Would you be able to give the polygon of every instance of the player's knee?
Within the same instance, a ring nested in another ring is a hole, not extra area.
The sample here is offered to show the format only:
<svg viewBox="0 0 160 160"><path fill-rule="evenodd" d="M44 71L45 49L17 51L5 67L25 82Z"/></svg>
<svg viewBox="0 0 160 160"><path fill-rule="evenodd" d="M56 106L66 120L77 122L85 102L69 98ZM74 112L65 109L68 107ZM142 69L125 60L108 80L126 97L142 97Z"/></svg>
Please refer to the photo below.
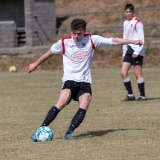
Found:
<svg viewBox="0 0 160 160"><path fill-rule="evenodd" d="M121 70L120 74L123 78L123 72Z"/></svg>
<svg viewBox="0 0 160 160"><path fill-rule="evenodd" d="M88 96L84 98L81 96L79 99L80 104L79 107L85 109L86 111L89 106L92 96L89 94Z"/></svg>
<svg viewBox="0 0 160 160"><path fill-rule="evenodd" d="M68 101L62 100L60 101L58 101L55 106L61 110L62 109L67 105Z"/></svg>
<svg viewBox="0 0 160 160"><path fill-rule="evenodd" d="M134 72L136 79L140 79L142 76L142 74L138 72Z"/></svg>
<svg viewBox="0 0 160 160"><path fill-rule="evenodd" d="M86 102L83 102L80 104L80 108L82 108L86 110L87 110L87 109L89 106L89 102L88 101L84 101Z"/></svg>
<svg viewBox="0 0 160 160"><path fill-rule="evenodd" d="M128 77L128 73L123 71L120 72L120 73L122 77L123 78L124 78Z"/></svg>

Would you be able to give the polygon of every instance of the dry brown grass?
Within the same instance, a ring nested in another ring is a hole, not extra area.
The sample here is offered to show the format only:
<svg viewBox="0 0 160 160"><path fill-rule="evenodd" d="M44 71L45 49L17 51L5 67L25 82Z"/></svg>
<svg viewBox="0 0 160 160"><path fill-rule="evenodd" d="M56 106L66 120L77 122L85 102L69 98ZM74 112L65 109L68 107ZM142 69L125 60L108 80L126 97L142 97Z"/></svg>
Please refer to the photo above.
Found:
<svg viewBox="0 0 160 160"><path fill-rule="evenodd" d="M117 47L113 46L115 47L111 47L99 48L95 51L92 63L92 68L96 69L103 68L120 68L121 66L121 54L122 48L121 46ZM28 69L29 64L34 62L43 54L30 54L26 55L6 55L0 56L0 71L8 71L8 70L11 65L15 65L18 69L20 71L25 71L25 73ZM144 59L144 68L149 67L149 68L160 67L160 57L159 55L160 49L156 48L148 48L146 51L146 55ZM58 54L60 55L54 55L45 62L40 66L39 66L38 70L54 70L61 69L63 68L62 63L62 54Z"/></svg>
<svg viewBox="0 0 160 160"><path fill-rule="evenodd" d="M72 13L93 12L101 12L114 10L115 11L119 11L122 10L123 12L124 6L128 3L132 3L135 7L136 10L140 9L153 8L159 8L160 6L160 1L156 0L121 0L92 0L92 2L89 0L81 1L83 0L71 0L67 1L63 0L57 0L56 2L55 0L56 8L56 14L68 14ZM102 26L107 26L120 25L120 16L119 12L115 13L93 14L90 14L80 15L80 17L86 20L88 24L89 27ZM136 11L134 15L141 19L144 24L151 24L160 23L159 15L160 11L153 11L155 10L147 12L149 11L140 12ZM109 29L105 28L103 29L97 28L99 29L93 29L91 30L87 29L87 32L91 33L95 33L108 37L122 37L122 28L113 28ZM145 35L149 40L155 40L159 39L160 35L159 34L159 26L154 26L152 27L144 25ZM69 16L62 24L60 28L69 28L70 22L74 19L72 18L77 18L77 14L73 16ZM70 30L66 31L61 30L55 38L56 39L58 39L66 35L70 34ZM125 17L123 17L123 22L125 19Z"/></svg>
<svg viewBox="0 0 160 160"><path fill-rule="evenodd" d="M69 13L86 12L95 12L100 11L117 10L123 10L124 7L126 3L133 3L136 9L145 8L160 7L160 1L156 0L151 0L153 1L147 0L113 0L115 1L109 0L91 0L93 1L87 0L84 1L80 0L66 0L68 1L62 0L57 0L56 2L55 0L56 9L56 13L58 14ZM152 17L147 17L150 18Z"/></svg>
<svg viewBox="0 0 160 160"><path fill-rule="evenodd" d="M72 101L58 116L50 126L53 130L55 134L52 142L36 143L32 142L29 138L30 134L34 132L41 123L48 110L57 100L61 83L62 70L48 71L36 71L30 74L23 72L14 73L2 72L0 80L0 100L1 104L0 111L0 160L37 160L41 159L48 160L54 159L59 160L101 160L126 160L130 159L147 160L159 160L160 158L159 154L160 114L159 106L160 100L160 96L159 69L155 68L148 68L144 69L144 75L146 82L146 93L149 100L145 102L134 102L124 103L120 102L124 97L126 93L119 72L119 68L113 69L92 69L93 81L92 87L93 91L93 97L85 119L78 129L73 134L79 139L73 142L61 140L74 114L77 110L77 103ZM130 72L134 93L137 98L139 95L137 85L131 68Z"/></svg>

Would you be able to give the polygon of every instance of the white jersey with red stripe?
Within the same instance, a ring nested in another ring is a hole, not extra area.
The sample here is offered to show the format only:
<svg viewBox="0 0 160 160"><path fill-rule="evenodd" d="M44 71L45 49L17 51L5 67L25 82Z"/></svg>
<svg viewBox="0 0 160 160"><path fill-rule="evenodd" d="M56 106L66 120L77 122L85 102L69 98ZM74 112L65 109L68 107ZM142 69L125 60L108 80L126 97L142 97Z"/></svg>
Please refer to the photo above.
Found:
<svg viewBox="0 0 160 160"><path fill-rule="evenodd" d="M51 50L52 53L55 54L63 53L63 66L64 74L62 78L62 82L69 80L72 80L78 82L83 82L92 83L91 73L90 69L90 65L92 60L95 48L99 46L111 46L112 44L112 38L105 38L98 35L85 34L83 40L80 42L75 42L72 36L68 36L58 41L54 44L52 45Z"/></svg>
<svg viewBox="0 0 160 160"><path fill-rule="evenodd" d="M144 56L144 33L143 26L142 22L137 18L135 16L132 20L128 20L124 21L123 32L123 37L124 39L135 40L142 40L143 44L142 46L131 44L128 45L134 50L134 54ZM123 56L125 55L128 48L127 45L123 45Z"/></svg>

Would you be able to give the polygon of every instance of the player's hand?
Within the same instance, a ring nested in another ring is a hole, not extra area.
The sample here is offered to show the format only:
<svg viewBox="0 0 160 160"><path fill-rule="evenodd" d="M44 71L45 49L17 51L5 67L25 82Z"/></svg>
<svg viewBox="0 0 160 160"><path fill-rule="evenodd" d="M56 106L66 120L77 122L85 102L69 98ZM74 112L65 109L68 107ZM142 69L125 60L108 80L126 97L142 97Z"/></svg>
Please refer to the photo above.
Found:
<svg viewBox="0 0 160 160"><path fill-rule="evenodd" d="M132 53L132 58L137 58L138 56L139 55L133 54Z"/></svg>
<svg viewBox="0 0 160 160"><path fill-rule="evenodd" d="M140 40L135 40L135 44L137 45L141 45L139 46L143 45L143 42Z"/></svg>
<svg viewBox="0 0 160 160"><path fill-rule="evenodd" d="M28 72L29 73L33 71L37 68L37 65L34 63L33 63L29 65Z"/></svg>

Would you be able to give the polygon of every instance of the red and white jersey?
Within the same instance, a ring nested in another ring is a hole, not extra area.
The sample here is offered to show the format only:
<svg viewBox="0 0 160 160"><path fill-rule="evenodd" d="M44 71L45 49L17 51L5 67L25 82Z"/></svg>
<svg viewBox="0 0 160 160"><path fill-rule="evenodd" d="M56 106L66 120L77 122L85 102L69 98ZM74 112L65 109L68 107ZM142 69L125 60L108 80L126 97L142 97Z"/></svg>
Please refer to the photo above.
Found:
<svg viewBox="0 0 160 160"><path fill-rule="evenodd" d="M123 32L123 37L124 39L135 40L142 40L143 44L142 46L131 44L129 44L134 51L134 54L144 56L144 33L143 26L142 22L137 18L135 16L132 20L128 20L124 21ZM127 45L123 45L123 56L125 55L128 47L127 46Z"/></svg>
<svg viewBox="0 0 160 160"><path fill-rule="evenodd" d="M112 38L105 38L98 35L85 34L83 40L80 42L75 42L72 36L68 36L58 41L54 44L53 44L51 48L51 52L54 54L63 53L63 66L64 74L62 78L62 82L69 80L72 80L78 82L83 82L92 83L91 73L90 69L90 65L93 57L94 51L98 46L111 46L113 42L112 43Z"/></svg>

